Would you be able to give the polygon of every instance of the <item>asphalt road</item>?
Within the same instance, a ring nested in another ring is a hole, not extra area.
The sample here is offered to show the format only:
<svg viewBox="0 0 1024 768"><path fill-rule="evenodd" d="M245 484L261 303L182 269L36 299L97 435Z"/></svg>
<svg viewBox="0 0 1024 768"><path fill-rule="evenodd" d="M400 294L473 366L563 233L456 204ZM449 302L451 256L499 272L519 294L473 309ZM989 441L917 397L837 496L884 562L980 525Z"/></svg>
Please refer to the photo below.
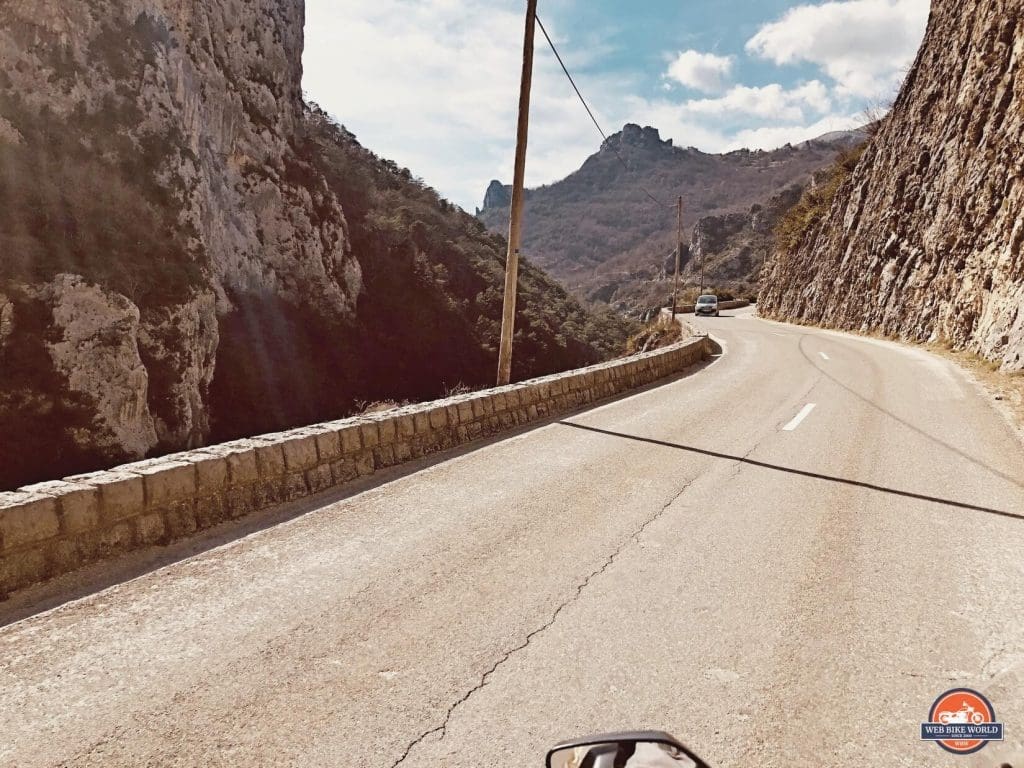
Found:
<svg viewBox="0 0 1024 768"><path fill-rule="evenodd" d="M761 321L743 310L696 322L722 341L725 354L687 377L377 482L246 535L208 541L205 551L0 628L0 766L540 766L547 746L561 738L597 731L649 727L668 729L717 766L1024 766L1024 447L988 399L951 364L913 348ZM919 740L920 725L938 694L957 686L973 686L990 698L1008 738L970 757L955 757Z"/></svg>

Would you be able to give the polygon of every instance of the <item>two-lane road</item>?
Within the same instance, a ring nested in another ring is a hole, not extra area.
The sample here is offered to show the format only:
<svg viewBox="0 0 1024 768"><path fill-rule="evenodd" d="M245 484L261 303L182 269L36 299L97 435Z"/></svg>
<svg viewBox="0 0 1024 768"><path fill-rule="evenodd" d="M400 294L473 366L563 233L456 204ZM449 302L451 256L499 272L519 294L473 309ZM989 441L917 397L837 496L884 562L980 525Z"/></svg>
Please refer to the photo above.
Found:
<svg viewBox="0 0 1024 768"><path fill-rule="evenodd" d="M378 482L281 523L0 629L0 766L538 766L550 742L585 732L646 727L670 729L716 766L992 766L1024 758L1024 448L1004 420L954 366L924 352L881 342L765 322L742 310L696 322L722 340L725 355L684 378ZM917 737L935 696L958 685L978 688L993 702L1008 739L969 758L953 757Z"/></svg>

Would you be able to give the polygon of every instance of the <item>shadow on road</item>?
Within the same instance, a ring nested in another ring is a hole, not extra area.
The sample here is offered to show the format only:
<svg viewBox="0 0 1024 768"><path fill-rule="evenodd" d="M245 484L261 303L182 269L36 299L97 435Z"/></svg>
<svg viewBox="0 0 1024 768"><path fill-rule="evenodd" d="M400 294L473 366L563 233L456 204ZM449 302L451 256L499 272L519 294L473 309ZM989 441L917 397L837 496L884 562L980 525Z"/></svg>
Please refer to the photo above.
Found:
<svg viewBox="0 0 1024 768"><path fill-rule="evenodd" d="M564 421L557 422L561 425L614 437L652 444L716 458L728 460L794 475L843 484L907 498L923 501L1020 520L1024 520L1024 515L972 504L882 486L870 483L793 468L720 452L622 433Z"/></svg>
<svg viewBox="0 0 1024 768"><path fill-rule="evenodd" d="M798 346L801 354L809 364L824 376L869 406L889 417L910 430L930 441L959 456L963 459L981 468L1024 490L1020 480L977 459L959 448L932 435L879 405L855 390L819 365L817 361L807 353L803 346L809 334L802 334Z"/></svg>

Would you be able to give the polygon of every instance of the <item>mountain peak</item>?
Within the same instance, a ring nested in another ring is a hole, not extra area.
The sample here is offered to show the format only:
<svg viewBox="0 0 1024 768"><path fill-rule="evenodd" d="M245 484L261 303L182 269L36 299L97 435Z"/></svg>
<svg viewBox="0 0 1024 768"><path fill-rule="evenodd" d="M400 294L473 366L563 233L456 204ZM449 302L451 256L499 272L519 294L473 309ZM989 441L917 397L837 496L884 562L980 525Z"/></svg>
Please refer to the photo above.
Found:
<svg viewBox="0 0 1024 768"><path fill-rule="evenodd" d="M507 208L511 202L511 186L503 184L500 180L492 180L486 190L483 202L483 209L498 208Z"/></svg>
<svg viewBox="0 0 1024 768"><path fill-rule="evenodd" d="M657 128L649 126L642 127L637 124L627 123L620 132L609 136L602 144L601 149L618 149L626 147L651 148L671 147L673 143L671 139L663 141Z"/></svg>

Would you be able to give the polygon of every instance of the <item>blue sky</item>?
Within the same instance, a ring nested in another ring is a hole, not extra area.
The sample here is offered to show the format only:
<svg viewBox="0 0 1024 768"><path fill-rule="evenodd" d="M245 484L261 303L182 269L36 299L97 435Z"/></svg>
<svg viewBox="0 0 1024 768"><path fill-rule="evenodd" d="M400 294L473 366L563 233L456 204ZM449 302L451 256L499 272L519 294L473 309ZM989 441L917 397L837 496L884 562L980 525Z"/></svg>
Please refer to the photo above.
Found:
<svg viewBox="0 0 1024 768"><path fill-rule="evenodd" d="M679 145L715 152L743 147L768 149L862 123L864 108L888 103L893 98L920 43L928 16L929 0L832 0L828 2L788 2L784 0L647 0L631 4L616 0L539 0L540 15L606 131L618 131L626 121L655 126ZM511 179L522 34L524 0L307 0L305 79L306 94L338 118L371 149L406 166L452 200L472 211L491 178ZM531 187L563 178L599 147L600 139L538 33L527 176Z"/></svg>

